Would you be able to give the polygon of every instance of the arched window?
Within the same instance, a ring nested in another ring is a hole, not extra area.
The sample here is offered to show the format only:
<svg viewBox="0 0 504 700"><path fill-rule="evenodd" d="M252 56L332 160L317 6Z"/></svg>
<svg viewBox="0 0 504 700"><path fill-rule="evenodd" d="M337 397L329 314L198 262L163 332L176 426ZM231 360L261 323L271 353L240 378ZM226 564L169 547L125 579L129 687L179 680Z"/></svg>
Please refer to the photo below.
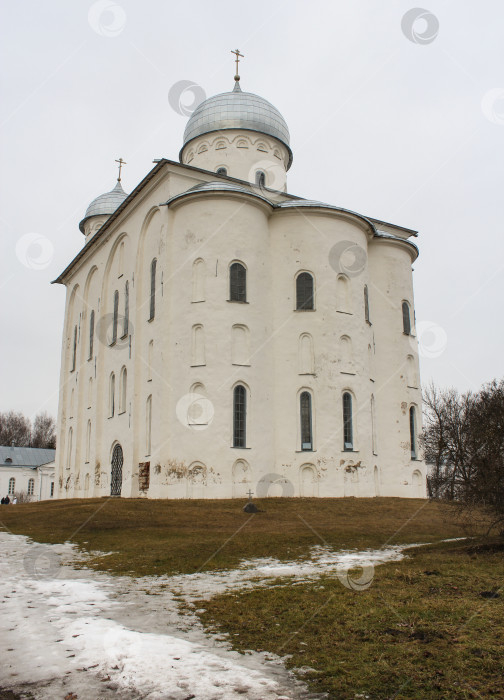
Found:
<svg viewBox="0 0 504 700"><path fill-rule="evenodd" d="M127 337L129 330L129 282L126 280L125 287L124 313L123 328L122 337Z"/></svg>
<svg viewBox="0 0 504 700"><path fill-rule="evenodd" d="M370 324L369 300L369 297L368 288L366 284L364 287L364 301L365 321Z"/></svg>
<svg viewBox="0 0 504 700"><path fill-rule="evenodd" d="M11 478L9 479L8 494L10 495L14 495L15 489L15 478Z"/></svg>
<svg viewBox="0 0 504 700"><path fill-rule="evenodd" d="M67 458L67 468L69 468L71 464L72 455L73 441L73 429L70 427L68 434Z"/></svg>
<svg viewBox="0 0 504 700"><path fill-rule="evenodd" d="M84 461L89 462L90 458L91 444L91 422L89 419L87 423L86 442L86 449L85 453L86 457Z"/></svg>
<svg viewBox="0 0 504 700"><path fill-rule="evenodd" d="M194 261L192 272L193 277L192 282L192 302L200 302L205 300L205 263L203 259L200 258Z"/></svg>
<svg viewBox="0 0 504 700"><path fill-rule="evenodd" d="M411 459L417 459L416 438L416 418L415 407L411 406L409 410L410 437Z"/></svg>
<svg viewBox="0 0 504 700"><path fill-rule="evenodd" d="M266 185L266 176L263 170L257 170L255 176L255 184L261 187L265 187Z"/></svg>
<svg viewBox="0 0 504 700"><path fill-rule="evenodd" d="M109 416L113 418L115 411L115 374L111 372L109 383Z"/></svg>
<svg viewBox="0 0 504 700"><path fill-rule="evenodd" d="M73 341L72 362L71 372L72 370L73 372L76 368L76 363L77 341L77 326L74 327Z"/></svg>
<svg viewBox="0 0 504 700"><path fill-rule="evenodd" d="M233 447L242 448L246 448L246 391L245 387L241 385L237 385L234 389L233 396Z"/></svg>
<svg viewBox="0 0 504 700"><path fill-rule="evenodd" d="M147 376L148 381L152 381L153 356L154 342L152 339L149 343L148 350L148 378Z"/></svg>
<svg viewBox="0 0 504 700"><path fill-rule="evenodd" d="M234 365L250 365L249 330L247 326L237 324L232 327L231 350L231 360Z"/></svg>
<svg viewBox="0 0 504 700"><path fill-rule="evenodd" d="M152 394L147 398L146 407L146 454L147 456L151 454L151 446L152 424Z"/></svg>
<svg viewBox="0 0 504 700"><path fill-rule="evenodd" d="M247 298L246 291L246 268L241 263L235 262L230 267L230 301L246 302Z"/></svg>
<svg viewBox="0 0 504 700"><path fill-rule="evenodd" d="M313 339L311 335L307 333L302 333L298 342L298 354L299 374L314 374L314 356Z"/></svg>
<svg viewBox="0 0 504 700"><path fill-rule="evenodd" d="M376 434L376 418L375 399L372 393L370 402L371 414L371 429L372 447L372 451L373 455L377 455Z"/></svg>
<svg viewBox="0 0 504 700"><path fill-rule="evenodd" d="M89 333L89 350L88 359L91 359L93 355L94 341L94 333L95 313L93 309L90 314Z"/></svg>
<svg viewBox="0 0 504 700"><path fill-rule="evenodd" d="M118 277L122 276L124 268L124 241L121 241L119 248L118 265Z"/></svg>
<svg viewBox="0 0 504 700"><path fill-rule="evenodd" d="M409 335L411 334L411 328L410 311L409 304L405 301L403 301L402 306L403 328L404 334Z"/></svg>
<svg viewBox="0 0 504 700"><path fill-rule="evenodd" d="M348 392L343 393L343 426L344 448L345 451L353 451L353 428L352 405L352 395Z"/></svg>
<svg viewBox="0 0 504 700"><path fill-rule="evenodd" d="M112 337L111 344L114 344L117 340L118 322L119 300L119 292L116 290L114 293L113 312L113 316Z"/></svg>
<svg viewBox="0 0 504 700"><path fill-rule="evenodd" d="M205 338L204 327L200 324L192 326L192 343L191 362L191 366L202 366L206 364L205 353Z"/></svg>
<svg viewBox="0 0 504 700"><path fill-rule="evenodd" d="M127 372L126 367L121 368L120 385L120 395L119 408L119 412L122 413L126 411L127 395Z"/></svg>
<svg viewBox="0 0 504 700"><path fill-rule="evenodd" d="M155 315L155 300L156 278L156 274L157 260L153 259L151 263L150 286L150 311L149 320L154 319Z"/></svg>
<svg viewBox="0 0 504 700"><path fill-rule="evenodd" d="M306 272L301 272L296 279L296 310L314 310L314 281L312 275Z"/></svg>
<svg viewBox="0 0 504 700"><path fill-rule="evenodd" d="M217 175L226 176L227 176L227 169L224 167L219 167L216 172Z"/></svg>
<svg viewBox="0 0 504 700"><path fill-rule="evenodd" d="M27 495L29 496L33 496L34 494L34 488L35 480L32 478L31 477L28 481Z"/></svg>
<svg viewBox="0 0 504 700"><path fill-rule="evenodd" d="M304 451L309 451L313 450L312 425L312 409L311 396L309 392L305 391L300 394L300 413L301 435L301 449Z"/></svg>
<svg viewBox="0 0 504 700"><path fill-rule="evenodd" d="M350 283L348 278L343 275L339 275L337 279L336 297L337 311L343 313L352 313L350 290Z"/></svg>

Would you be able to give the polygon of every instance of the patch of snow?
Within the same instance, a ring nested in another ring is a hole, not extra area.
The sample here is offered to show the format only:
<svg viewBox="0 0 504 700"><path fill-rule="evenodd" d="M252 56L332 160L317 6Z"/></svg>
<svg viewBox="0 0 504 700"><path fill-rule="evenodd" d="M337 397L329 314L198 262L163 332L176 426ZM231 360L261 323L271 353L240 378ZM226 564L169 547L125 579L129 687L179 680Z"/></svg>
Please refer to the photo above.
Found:
<svg viewBox="0 0 504 700"><path fill-rule="evenodd" d="M335 552L326 547L314 547L307 560L283 562L267 558L245 561L233 571L204 572L167 577L115 577L70 565L83 554L74 545L39 545L24 537L0 532L2 555L0 559L0 652L3 661L0 667L0 688L31 692L36 700L50 700L74 692L80 700L105 700L119 697L123 700L181 700L193 695L199 700L230 700L240 697L252 700L304 698L308 695L306 686L285 669L282 658L270 653L249 652L245 654L234 653L226 636L209 634L204 630L195 614L196 602L207 600L217 594L280 583L289 584L315 580L322 574L339 576L351 566L372 567L378 564L402 559L404 547L395 546L380 550ZM180 608L183 602L190 608Z"/></svg>

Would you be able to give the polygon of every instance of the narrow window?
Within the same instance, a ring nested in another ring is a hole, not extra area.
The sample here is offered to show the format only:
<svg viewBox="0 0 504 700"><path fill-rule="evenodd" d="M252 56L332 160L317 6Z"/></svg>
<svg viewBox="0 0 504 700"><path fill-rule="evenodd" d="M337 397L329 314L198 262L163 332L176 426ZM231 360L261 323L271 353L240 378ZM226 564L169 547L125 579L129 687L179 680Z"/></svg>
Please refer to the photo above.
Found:
<svg viewBox="0 0 504 700"><path fill-rule="evenodd" d="M157 260L153 259L151 263L150 294L150 313L149 320L154 319L155 315L155 300L156 278L156 272Z"/></svg>
<svg viewBox="0 0 504 700"><path fill-rule="evenodd" d="M118 322L119 300L119 293L117 290L114 292L113 315L112 340L111 343L113 345L117 340Z"/></svg>
<svg viewBox="0 0 504 700"><path fill-rule="evenodd" d="M306 272L299 274L296 280L296 310L314 310L314 281L312 275Z"/></svg>
<svg viewBox="0 0 504 700"><path fill-rule="evenodd" d="M241 263L235 262L230 267L230 301L246 302L246 269Z"/></svg>
<svg viewBox="0 0 504 700"><path fill-rule="evenodd" d="M233 397L233 447L242 448L246 448L246 390L244 386L239 385L235 387Z"/></svg>
<svg viewBox="0 0 504 700"><path fill-rule="evenodd" d="M263 188L266 184L266 176L264 172L264 171L257 170L255 176L255 184Z"/></svg>
<svg viewBox="0 0 504 700"><path fill-rule="evenodd" d="M120 413L126 412L127 394L127 372L126 367L123 367L121 371L120 392L120 404L119 409Z"/></svg>
<svg viewBox="0 0 504 700"><path fill-rule="evenodd" d="M90 377L88 383L88 408L91 408L93 395L93 381L92 377Z"/></svg>
<svg viewBox="0 0 504 700"><path fill-rule="evenodd" d="M93 355L94 341L94 333L95 313L93 309L90 314L89 335L89 350L88 359L91 359Z"/></svg>
<svg viewBox="0 0 504 700"><path fill-rule="evenodd" d="M227 176L227 170L225 167L221 167L217 169L216 174L218 175Z"/></svg>
<svg viewBox="0 0 504 700"><path fill-rule="evenodd" d="M9 479L8 494L10 495L14 495L15 489L15 478L11 478Z"/></svg>
<svg viewBox="0 0 504 700"><path fill-rule="evenodd" d="M150 395L147 400L146 405L146 454L148 457L151 453L151 445L152 423L152 395Z"/></svg>
<svg viewBox="0 0 504 700"><path fill-rule="evenodd" d="M67 458L67 468L70 468L72 456L73 440L73 430L74 429L70 428L68 433L68 437Z"/></svg>
<svg viewBox="0 0 504 700"><path fill-rule="evenodd" d="M113 418L115 411L115 375L113 372L110 376L109 391L109 416Z"/></svg>
<svg viewBox="0 0 504 700"><path fill-rule="evenodd" d="M369 303L369 299L368 288L366 284L364 287L364 302L365 318L366 323L370 323Z"/></svg>
<svg viewBox="0 0 504 700"><path fill-rule="evenodd" d="M87 423L86 445L86 457L85 462L89 462L90 458L91 442L91 422L89 419Z"/></svg>
<svg viewBox="0 0 504 700"><path fill-rule="evenodd" d="M129 331L129 282L126 280L125 287L124 313L123 325L123 329L122 336L123 338L127 336Z"/></svg>
<svg viewBox="0 0 504 700"><path fill-rule="evenodd" d="M416 422L415 407L411 405L409 412L410 434L411 459L417 459L416 444Z"/></svg>
<svg viewBox="0 0 504 700"><path fill-rule="evenodd" d="M74 329L73 341L72 362L72 367L71 371L74 371L76 368L76 363L77 341L77 326L75 326Z"/></svg>
<svg viewBox="0 0 504 700"><path fill-rule="evenodd" d="M50 487L50 497L53 497L54 493L54 482L51 482Z"/></svg>
<svg viewBox="0 0 504 700"><path fill-rule="evenodd" d="M28 496L33 496L34 492L34 483L35 483L33 478L30 478L28 482L28 486L27 493Z"/></svg>
<svg viewBox="0 0 504 700"><path fill-rule="evenodd" d="M201 258L194 261L192 273L192 302L198 302L205 300L205 261Z"/></svg>
<svg viewBox="0 0 504 700"><path fill-rule="evenodd" d="M344 445L344 451L353 451L353 429L352 406L352 397L350 393L346 392L343 395L343 423Z"/></svg>
<svg viewBox="0 0 504 700"><path fill-rule="evenodd" d="M301 432L301 449L304 451L310 451L313 449L312 434L312 414L311 397L310 393L305 391L300 394L300 410Z"/></svg>
<svg viewBox="0 0 504 700"><path fill-rule="evenodd" d="M153 358L154 341L152 339L149 343L148 350L148 378L147 376L148 382L152 380Z"/></svg>
<svg viewBox="0 0 504 700"><path fill-rule="evenodd" d="M403 329L404 334L411 335L411 330L410 311L408 303L405 300L402 304Z"/></svg>

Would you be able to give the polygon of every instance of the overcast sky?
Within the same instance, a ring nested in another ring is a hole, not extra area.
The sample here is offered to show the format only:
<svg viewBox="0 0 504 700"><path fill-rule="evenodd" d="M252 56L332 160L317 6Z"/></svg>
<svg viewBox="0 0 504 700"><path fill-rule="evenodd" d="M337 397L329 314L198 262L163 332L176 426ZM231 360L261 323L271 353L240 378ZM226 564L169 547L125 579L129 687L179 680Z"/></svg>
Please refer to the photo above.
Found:
<svg viewBox="0 0 504 700"><path fill-rule="evenodd" d="M90 201L116 184L116 157L127 160L122 184L129 193L161 156L177 161L187 117L168 103L169 90L181 80L194 81L209 96L232 89L234 69L232 50L237 47L246 55L240 67L242 89L263 95L281 111L289 126L294 159L288 182L289 192L419 230L420 256L414 274L417 322L420 333L422 379L467 390L502 374L503 324L496 315L503 299L504 65L504 4L500 0L467 3L431 0L422 10L406 0L234 1L100 0L28 0L1 4L2 95L0 117L2 140L0 198L1 246L1 359L0 410L16 409L31 415L44 409L56 416L65 288L51 283L85 243L78 226Z"/></svg>

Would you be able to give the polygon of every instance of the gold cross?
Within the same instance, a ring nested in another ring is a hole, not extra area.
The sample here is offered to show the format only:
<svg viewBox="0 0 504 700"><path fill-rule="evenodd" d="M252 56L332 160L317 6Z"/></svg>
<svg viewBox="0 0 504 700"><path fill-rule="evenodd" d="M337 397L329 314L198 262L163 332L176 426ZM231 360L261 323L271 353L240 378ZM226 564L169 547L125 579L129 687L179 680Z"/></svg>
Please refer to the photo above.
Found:
<svg viewBox="0 0 504 700"><path fill-rule="evenodd" d="M235 54L236 58L235 60L236 62L236 71L235 80L239 80L238 68L239 66L239 57L244 57L244 54L243 56L237 48L235 51L231 50L231 53Z"/></svg>
<svg viewBox="0 0 504 700"><path fill-rule="evenodd" d="M119 168L118 182L122 181L121 180L121 170L122 166L128 164L121 158L120 157L117 161L117 158L115 162L119 163L118 169Z"/></svg>

